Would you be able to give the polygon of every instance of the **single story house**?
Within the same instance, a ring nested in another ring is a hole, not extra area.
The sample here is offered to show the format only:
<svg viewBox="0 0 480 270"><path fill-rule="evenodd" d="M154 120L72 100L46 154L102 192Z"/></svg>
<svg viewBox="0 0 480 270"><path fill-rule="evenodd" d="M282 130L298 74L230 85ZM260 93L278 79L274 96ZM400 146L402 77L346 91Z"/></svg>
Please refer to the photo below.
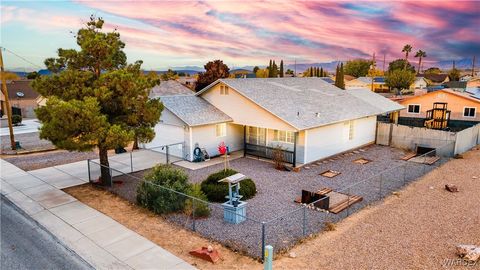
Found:
<svg viewBox="0 0 480 270"><path fill-rule="evenodd" d="M367 89L371 90L372 88L372 77L360 77L349 81L345 81L345 88L348 89ZM373 91L376 92L383 92L388 91L388 87L385 83L385 78L383 77L373 77Z"/></svg>
<svg viewBox="0 0 480 270"><path fill-rule="evenodd" d="M423 89L427 88L428 83L427 82L424 77L416 77L414 82L410 87L410 89Z"/></svg>
<svg viewBox="0 0 480 270"><path fill-rule="evenodd" d="M469 93L454 91L450 89L443 89L432 92L429 92L424 94L405 98L397 101L400 104L406 107L408 109L400 112L400 117L406 117L423 119L426 118L426 112L433 108L433 103L447 103L447 108L450 112L450 120L456 120L474 122L480 122L480 114L478 110L480 109L480 99L472 97Z"/></svg>
<svg viewBox="0 0 480 270"><path fill-rule="evenodd" d="M416 76L420 77L424 77L427 81L429 86L441 85L445 83L450 81L449 78L448 74L434 74L428 73L426 74L419 74Z"/></svg>
<svg viewBox="0 0 480 270"><path fill-rule="evenodd" d="M35 118L36 116L34 111L38 106L37 99L40 95L31 87L32 80L22 79L20 80L15 80L7 81L6 85L8 93L10 106L13 108L12 111L13 114L21 114L23 118ZM1 99L1 108L3 114L5 107L3 93ZM1 88L1 82L0 85Z"/></svg>
<svg viewBox="0 0 480 270"><path fill-rule="evenodd" d="M286 161L297 166L321 159L375 142L377 116L402 110L403 106L368 90L342 90L326 82L320 78L295 78L264 78L220 79L193 95L184 95L160 97L165 107L160 122L155 129L157 135L149 145L161 145L178 142L184 142L184 158L192 162L195 146L203 148L212 156L218 155L217 145L223 141L232 151L243 150L245 155L251 155L266 158L272 158L273 149L280 149L284 152Z"/></svg>
<svg viewBox="0 0 480 270"><path fill-rule="evenodd" d="M480 88L480 77L475 77L471 79L467 82L467 83L466 87L469 88L476 88L474 87Z"/></svg>
<svg viewBox="0 0 480 270"><path fill-rule="evenodd" d="M179 82L175 80L168 80L166 81L161 81L160 84L152 88L149 96L152 98L163 96L178 95L178 94L189 95L193 95L195 92L190 89Z"/></svg>

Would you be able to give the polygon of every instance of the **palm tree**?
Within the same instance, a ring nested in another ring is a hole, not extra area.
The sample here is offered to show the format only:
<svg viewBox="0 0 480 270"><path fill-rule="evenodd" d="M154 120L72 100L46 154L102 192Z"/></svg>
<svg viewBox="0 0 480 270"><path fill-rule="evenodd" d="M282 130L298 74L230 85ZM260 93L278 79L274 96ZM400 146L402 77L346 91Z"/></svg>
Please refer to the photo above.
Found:
<svg viewBox="0 0 480 270"><path fill-rule="evenodd" d="M415 57L418 57L419 59L418 69L417 73L419 74L421 69L422 58L427 57L427 55L425 51L419 50L418 50L415 55Z"/></svg>
<svg viewBox="0 0 480 270"><path fill-rule="evenodd" d="M412 46L408 44L407 44L403 47L402 52L405 52L405 60L404 69L406 69L408 61L408 56L409 54L412 50Z"/></svg>

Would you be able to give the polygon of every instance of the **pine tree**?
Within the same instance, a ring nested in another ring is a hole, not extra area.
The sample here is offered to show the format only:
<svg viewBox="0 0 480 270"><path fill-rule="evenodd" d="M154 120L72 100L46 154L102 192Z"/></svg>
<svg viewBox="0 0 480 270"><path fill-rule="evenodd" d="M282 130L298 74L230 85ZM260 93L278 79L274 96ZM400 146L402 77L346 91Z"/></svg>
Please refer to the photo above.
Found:
<svg viewBox="0 0 480 270"><path fill-rule="evenodd" d="M338 87L345 90L344 74L344 70L343 63L341 63L339 73L339 85Z"/></svg>
<svg viewBox="0 0 480 270"><path fill-rule="evenodd" d="M272 67L272 77L274 78L278 77L278 67L276 63L275 64L275 60L273 60Z"/></svg>
<svg viewBox="0 0 480 270"><path fill-rule="evenodd" d="M335 81L334 85L338 87L339 87L339 67L337 64L335 75Z"/></svg>
<svg viewBox="0 0 480 270"><path fill-rule="evenodd" d="M316 77L320 77L320 71L318 67L316 67Z"/></svg>
<svg viewBox="0 0 480 270"><path fill-rule="evenodd" d="M313 77L313 67L310 67L310 77Z"/></svg>
<svg viewBox="0 0 480 270"><path fill-rule="evenodd" d="M324 73L323 68L322 66L320 69L320 77L324 77Z"/></svg>
<svg viewBox="0 0 480 270"><path fill-rule="evenodd" d="M268 70L268 77L272 77L273 72L272 67L272 62L271 58L269 63Z"/></svg>
<svg viewBox="0 0 480 270"><path fill-rule="evenodd" d="M284 65L283 67L284 63L283 65L283 60L281 60L280 65L280 77L284 77Z"/></svg>

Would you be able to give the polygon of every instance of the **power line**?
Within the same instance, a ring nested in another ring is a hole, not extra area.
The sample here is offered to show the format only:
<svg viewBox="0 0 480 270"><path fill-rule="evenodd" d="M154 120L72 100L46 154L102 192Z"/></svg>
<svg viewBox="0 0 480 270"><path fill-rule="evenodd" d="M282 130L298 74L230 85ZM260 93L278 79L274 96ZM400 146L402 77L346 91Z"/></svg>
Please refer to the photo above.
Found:
<svg viewBox="0 0 480 270"><path fill-rule="evenodd" d="M4 49L3 50L8 52L19 58L28 63L37 67L41 69L45 68L43 67L42 67L30 61L14 52L4 47L0 47L0 49Z"/></svg>

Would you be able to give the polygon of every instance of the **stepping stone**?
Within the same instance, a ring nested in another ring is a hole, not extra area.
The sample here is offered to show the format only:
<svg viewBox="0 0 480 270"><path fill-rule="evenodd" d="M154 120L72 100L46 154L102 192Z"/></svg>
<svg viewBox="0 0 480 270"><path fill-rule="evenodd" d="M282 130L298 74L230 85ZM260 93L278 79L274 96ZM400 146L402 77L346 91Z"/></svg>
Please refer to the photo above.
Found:
<svg viewBox="0 0 480 270"><path fill-rule="evenodd" d="M357 150L354 150L353 153L358 154L361 152Z"/></svg>
<svg viewBox="0 0 480 270"><path fill-rule="evenodd" d="M305 167L303 168L307 170L311 168L307 166Z"/></svg>
<svg viewBox="0 0 480 270"><path fill-rule="evenodd" d="M366 150L364 149L359 149L360 152L366 152Z"/></svg>

